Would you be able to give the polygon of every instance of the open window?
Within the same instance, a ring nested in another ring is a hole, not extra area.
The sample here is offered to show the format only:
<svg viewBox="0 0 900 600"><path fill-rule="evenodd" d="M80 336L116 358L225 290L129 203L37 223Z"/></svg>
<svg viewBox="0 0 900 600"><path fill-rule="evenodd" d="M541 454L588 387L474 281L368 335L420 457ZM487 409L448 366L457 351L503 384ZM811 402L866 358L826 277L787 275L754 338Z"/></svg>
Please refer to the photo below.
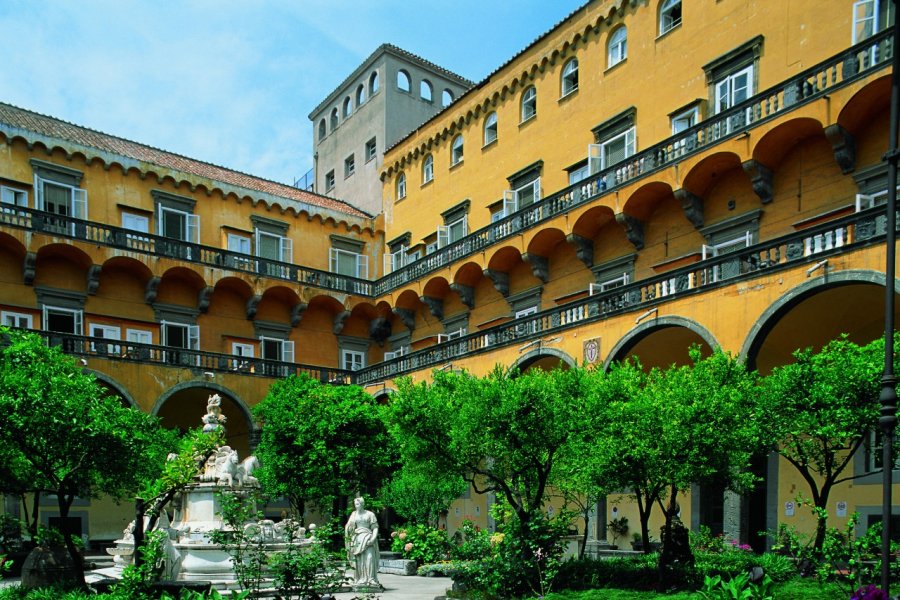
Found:
<svg viewBox="0 0 900 600"><path fill-rule="evenodd" d="M199 215L193 214L196 203L194 199L177 195L154 189L151 193L156 205L156 227L158 235L167 239L167 241L157 243L157 250L168 256L190 260L194 257L196 252L189 244L199 244L199 234L200 220Z"/></svg>
<svg viewBox="0 0 900 600"><path fill-rule="evenodd" d="M568 61L564 65L561 77L561 97L564 97L574 92L578 89L578 62L577 58L573 58Z"/></svg>
<svg viewBox="0 0 900 600"><path fill-rule="evenodd" d="M437 247L441 248L461 239L468 234L468 211L471 203L468 199L462 202L442 213L445 224L437 228Z"/></svg>
<svg viewBox="0 0 900 600"><path fill-rule="evenodd" d="M593 174L609 168L635 154L636 150L636 109L632 107L597 126L592 130L596 143L588 145L588 165L590 173Z"/></svg>
<svg viewBox="0 0 900 600"><path fill-rule="evenodd" d="M610 68L625 60L627 56L627 28L623 25L614 30L610 36L608 42L607 55L607 68Z"/></svg>
<svg viewBox="0 0 900 600"><path fill-rule="evenodd" d="M18 215L23 215L23 212L16 210L16 207L28 207L28 194L26 190L19 189L6 186L0 186L0 210L3 214Z"/></svg>
<svg viewBox="0 0 900 600"><path fill-rule="evenodd" d="M288 223L256 215L252 215L251 220L254 226L254 231L256 251L256 256L260 258L259 265L259 273L266 275L282 278L290 278L290 267L287 263L292 263L292 240L287 237Z"/></svg>
<svg viewBox="0 0 900 600"><path fill-rule="evenodd" d="M659 11L659 34L662 35L682 24L682 0L661 0Z"/></svg>
<svg viewBox="0 0 900 600"><path fill-rule="evenodd" d="M703 66L707 81L710 87L712 112L718 114L728 110L744 102L756 93L757 67L762 50L764 37L758 36L729 51ZM748 109L732 116L725 122L724 129L719 130L717 135L725 135L750 123L754 114L752 108Z"/></svg>
<svg viewBox="0 0 900 600"><path fill-rule="evenodd" d="M708 242L701 246L701 257L703 261L730 254L736 254L732 260L720 261L705 270L705 283L712 283L740 275L749 261L743 261L739 255L739 251L751 246L758 237L760 210L755 210L705 227L700 230Z"/></svg>
<svg viewBox="0 0 900 600"><path fill-rule="evenodd" d="M536 99L537 95L535 86L529 86L523 93L521 99L521 122L528 121L536 116Z"/></svg>
<svg viewBox="0 0 900 600"><path fill-rule="evenodd" d="M70 219L86 220L88 216L88 202L87 191L80 188L83 174L79 171L37 159L31 159L34 175L34 186L36 198L35 209L51 213L45 218L44 227L47 231L68 235L84 235L85 231L84 225L77 224Z"/></svg>
<svg viewBox="0 0 900 600"><path fill-rule="evenodd" d="M332 246L330 250L330 269L333 273L360 278L368 278L368 256L363 253L365 243L360 240L332 234L331 238Z"/></svg>

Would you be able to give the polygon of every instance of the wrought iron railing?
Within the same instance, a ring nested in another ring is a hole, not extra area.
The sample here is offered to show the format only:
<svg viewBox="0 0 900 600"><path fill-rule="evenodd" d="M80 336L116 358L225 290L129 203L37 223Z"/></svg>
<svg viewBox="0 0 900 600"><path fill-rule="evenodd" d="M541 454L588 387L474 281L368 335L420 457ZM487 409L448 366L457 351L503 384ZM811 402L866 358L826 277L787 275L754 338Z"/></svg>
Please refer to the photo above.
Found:
<svg viewBox="0 0 900 600"><path fill-rule="evenodd" d="M403 355L366 368L354 374L353 382L363 385L387 380L403 374L435 367L511 344L521 344L573 328L600 321L625 312L643 310L693 294L708 293L718 287L813 261L880 241L884 235L886 221L884 206L880 206L757 244L646 279L625 285L497 326Z"/></svg>
<svg viewBox="0 0 900 600"><path fill-rule="evenodd" d="M647 175L657 171L761 123L823 96L890 64L892 53L891 31L885 31L745 101L618 163L600 171L577 183L554 193L534 203L381 278L375 285L375 295L385 294L410 281L447 266L504 239L509 238Z"/></svg>

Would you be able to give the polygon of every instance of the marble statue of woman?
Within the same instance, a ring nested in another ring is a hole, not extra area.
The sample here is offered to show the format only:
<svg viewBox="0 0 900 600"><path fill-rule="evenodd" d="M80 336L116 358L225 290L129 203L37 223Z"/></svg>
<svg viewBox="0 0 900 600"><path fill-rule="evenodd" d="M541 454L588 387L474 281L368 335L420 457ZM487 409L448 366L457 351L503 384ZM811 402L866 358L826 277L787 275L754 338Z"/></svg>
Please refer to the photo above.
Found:
<svg viewBox="0 0 900 600"><path fill-rule="evenodd" d="M376 517L371 511L366 510L363 498L356 498L354 502L355 510L350 516L345 527L345 540L348 558L355 570L355 580L353 584L354 589L374 587L381 588L378 578L379 557L378 540L378 525Z"/></svg>

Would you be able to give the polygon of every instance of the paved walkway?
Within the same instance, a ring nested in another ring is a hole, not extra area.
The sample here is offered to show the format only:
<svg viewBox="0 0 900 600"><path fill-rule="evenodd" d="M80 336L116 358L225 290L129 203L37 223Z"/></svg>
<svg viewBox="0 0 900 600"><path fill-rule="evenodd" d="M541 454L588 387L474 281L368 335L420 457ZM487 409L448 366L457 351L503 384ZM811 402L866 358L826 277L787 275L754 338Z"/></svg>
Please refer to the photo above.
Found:
<svg viewBox="0 0 900 600"><path fill-rule="evenodd" d="M377 598L381 600L432 600L437 597L444 596L445 592L452 584L452 579L445 577L432 577L404 576L379 573L379 580L385 588L383 592L373 594L371 598ZM337 600L348 600L359 597L366 597L358 593L345 592L334 595Z"/></svg>

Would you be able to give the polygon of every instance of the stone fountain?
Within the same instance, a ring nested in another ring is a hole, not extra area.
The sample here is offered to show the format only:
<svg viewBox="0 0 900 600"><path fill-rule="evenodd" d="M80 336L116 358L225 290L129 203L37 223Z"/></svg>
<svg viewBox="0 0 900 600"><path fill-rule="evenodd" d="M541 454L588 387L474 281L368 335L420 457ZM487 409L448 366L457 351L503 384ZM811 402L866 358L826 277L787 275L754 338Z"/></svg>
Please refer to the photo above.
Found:
<svg viewBox="0 0 900 600"><path fill-rule="evenodd" d="M218 447L210 456L195 480L173 499L173 518L162 510L155 529L167 532L165 578L178 581L209 581L218 589L235 588L237 583L231 556L226 548L212 540L212 533L231 530L222 517L220 499L223 493L245 498L260 485L252 473L259 465L258 459L252 455L241 461L236 450L225 445ZM305 529L289 519L277 523L264 519L243 524L244 534L255 541L262 541L267 552L273 553L285 550L292 546L307 546L318 542L313 538L307 538ZM114 557L115 569L108 575L121 576L122 569L133 562L134 544L133 521L113 547L106 551ZM208 398L207 412L202 419L204 433L224 429L225 416L221 414L221 398L215 394ZM145 529L149 520L145 517Z"/></svg>

